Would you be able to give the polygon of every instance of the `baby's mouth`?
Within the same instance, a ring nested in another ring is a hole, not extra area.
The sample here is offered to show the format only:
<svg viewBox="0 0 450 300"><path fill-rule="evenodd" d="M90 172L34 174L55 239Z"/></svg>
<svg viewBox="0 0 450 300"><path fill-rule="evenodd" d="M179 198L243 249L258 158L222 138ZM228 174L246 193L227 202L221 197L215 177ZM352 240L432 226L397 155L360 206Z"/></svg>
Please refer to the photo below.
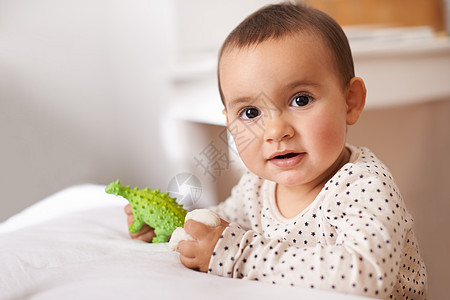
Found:
<svg viewBox="0 0 450 300"><path fill-rule="evenodd" d="M295 167L297 165L302 161L306 154L305 152L300 153L298 152L291 152L285 151L287 152L282 152L277 155L272 156L269 160L270 163L278 167L283 169Z"/></svg>
<svg viewBox="0 0 450 300"><path fill-rule="evenodd" d="M288 153L283 155L279 155L272 158L273 159L288 159L299 155L299 153L295 153L291 152L293 153Z"/></svg>

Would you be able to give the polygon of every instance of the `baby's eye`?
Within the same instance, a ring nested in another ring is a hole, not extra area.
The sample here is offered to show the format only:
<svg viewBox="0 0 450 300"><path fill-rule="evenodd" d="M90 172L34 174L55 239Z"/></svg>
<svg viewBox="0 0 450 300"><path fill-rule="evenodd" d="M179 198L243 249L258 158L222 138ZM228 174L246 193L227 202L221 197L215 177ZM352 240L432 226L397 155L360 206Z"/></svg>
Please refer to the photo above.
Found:
<svg viewBox="0 0 450 300"><path fill-rule="evenodd" d="M310 96L308 95L296 95L291 102L291 105L295 107L303 107L310 104L314 99Z"/></svg>
<svg viewBox="0 0 450 300"><path fill-rule="evenodd" d="M246 120L250 120L255 118L259 116L261 113L257 108L253 107L246 107L239 112L239 116L243 119Z"/></svg>

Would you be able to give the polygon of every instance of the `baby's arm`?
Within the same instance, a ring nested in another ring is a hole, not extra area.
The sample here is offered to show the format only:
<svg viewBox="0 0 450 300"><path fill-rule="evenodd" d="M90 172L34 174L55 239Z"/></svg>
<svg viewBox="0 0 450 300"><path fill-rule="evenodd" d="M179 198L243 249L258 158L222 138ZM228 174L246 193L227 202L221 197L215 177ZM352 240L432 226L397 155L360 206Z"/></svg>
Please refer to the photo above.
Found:
<svg viewBox="0 0 450 300"><path fill-rule="evenodd" d="M149 226L149 225L144 223L140 231L136 233L129 233L130 237L133 239L139 240L150 243L152 240L156 235L154 232L154 229ZM129 226L134 223L134 217L132 211L131 204L127 204L124 208L124 210L127 216L127 222L128 226Z"/></svg>
<svg viewBox="0 0 450 300"><path fill-rule="evenodd" d="M219 238L209 265L209 272L221 276L263 281L272 283L349 293L378 297L381 295L388 296L389 288L393 286L395 278L395 273L385 272L387 266L378 266L378 260L373 256L356 249L342 245L318 245L314 247L299 247L281 239L268 239L253 231L245 231L235 224L231 224Z"/></svg>

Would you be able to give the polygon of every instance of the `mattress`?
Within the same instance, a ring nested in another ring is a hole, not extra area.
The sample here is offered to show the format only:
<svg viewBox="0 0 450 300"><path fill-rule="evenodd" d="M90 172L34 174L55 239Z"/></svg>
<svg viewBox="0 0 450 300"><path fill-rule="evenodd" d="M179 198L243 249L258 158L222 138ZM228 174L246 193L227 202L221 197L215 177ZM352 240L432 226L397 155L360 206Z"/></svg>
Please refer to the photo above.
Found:
<svg viewBox="0 0 450 300"><path fill-rule="evenodd" d="M276 285L254 281L226 278L194 271L185 267L180 263L178 253L171 251L166 243L154 244L131 240L128 235L125 215L123 211L126 200L105 193L102 185L81 185L68 188L42 200L0 224L0 299L206 299L341 299L365 299L359 297L288 286Z"/></svg>

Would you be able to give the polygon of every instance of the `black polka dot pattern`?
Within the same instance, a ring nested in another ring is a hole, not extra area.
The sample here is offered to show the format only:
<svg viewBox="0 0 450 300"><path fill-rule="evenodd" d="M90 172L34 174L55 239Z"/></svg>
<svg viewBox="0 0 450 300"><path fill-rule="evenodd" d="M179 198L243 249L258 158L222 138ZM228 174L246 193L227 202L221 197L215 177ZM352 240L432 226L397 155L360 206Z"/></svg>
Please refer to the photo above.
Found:
<svg viewBox="0 0 450 300"><path fill-rule="evenodd" d="M285 219L279 213L275 203L275 183L264 180L248 172L241 179L238 185L233 188L231 196L227 201L212 209L227 221L231 222L217 243L210 261L209 272L217 275L263 281L275 284L282 284L356 294L378 298L401 299L425 299L427 292L427 276L425 266L420 256L417 240L412 229L413 220L408 212L397 187L388 169L368 149L348 146L352 153L350 162L342 167L325 185L312 204L297 216L291 219Z"/></svg>

